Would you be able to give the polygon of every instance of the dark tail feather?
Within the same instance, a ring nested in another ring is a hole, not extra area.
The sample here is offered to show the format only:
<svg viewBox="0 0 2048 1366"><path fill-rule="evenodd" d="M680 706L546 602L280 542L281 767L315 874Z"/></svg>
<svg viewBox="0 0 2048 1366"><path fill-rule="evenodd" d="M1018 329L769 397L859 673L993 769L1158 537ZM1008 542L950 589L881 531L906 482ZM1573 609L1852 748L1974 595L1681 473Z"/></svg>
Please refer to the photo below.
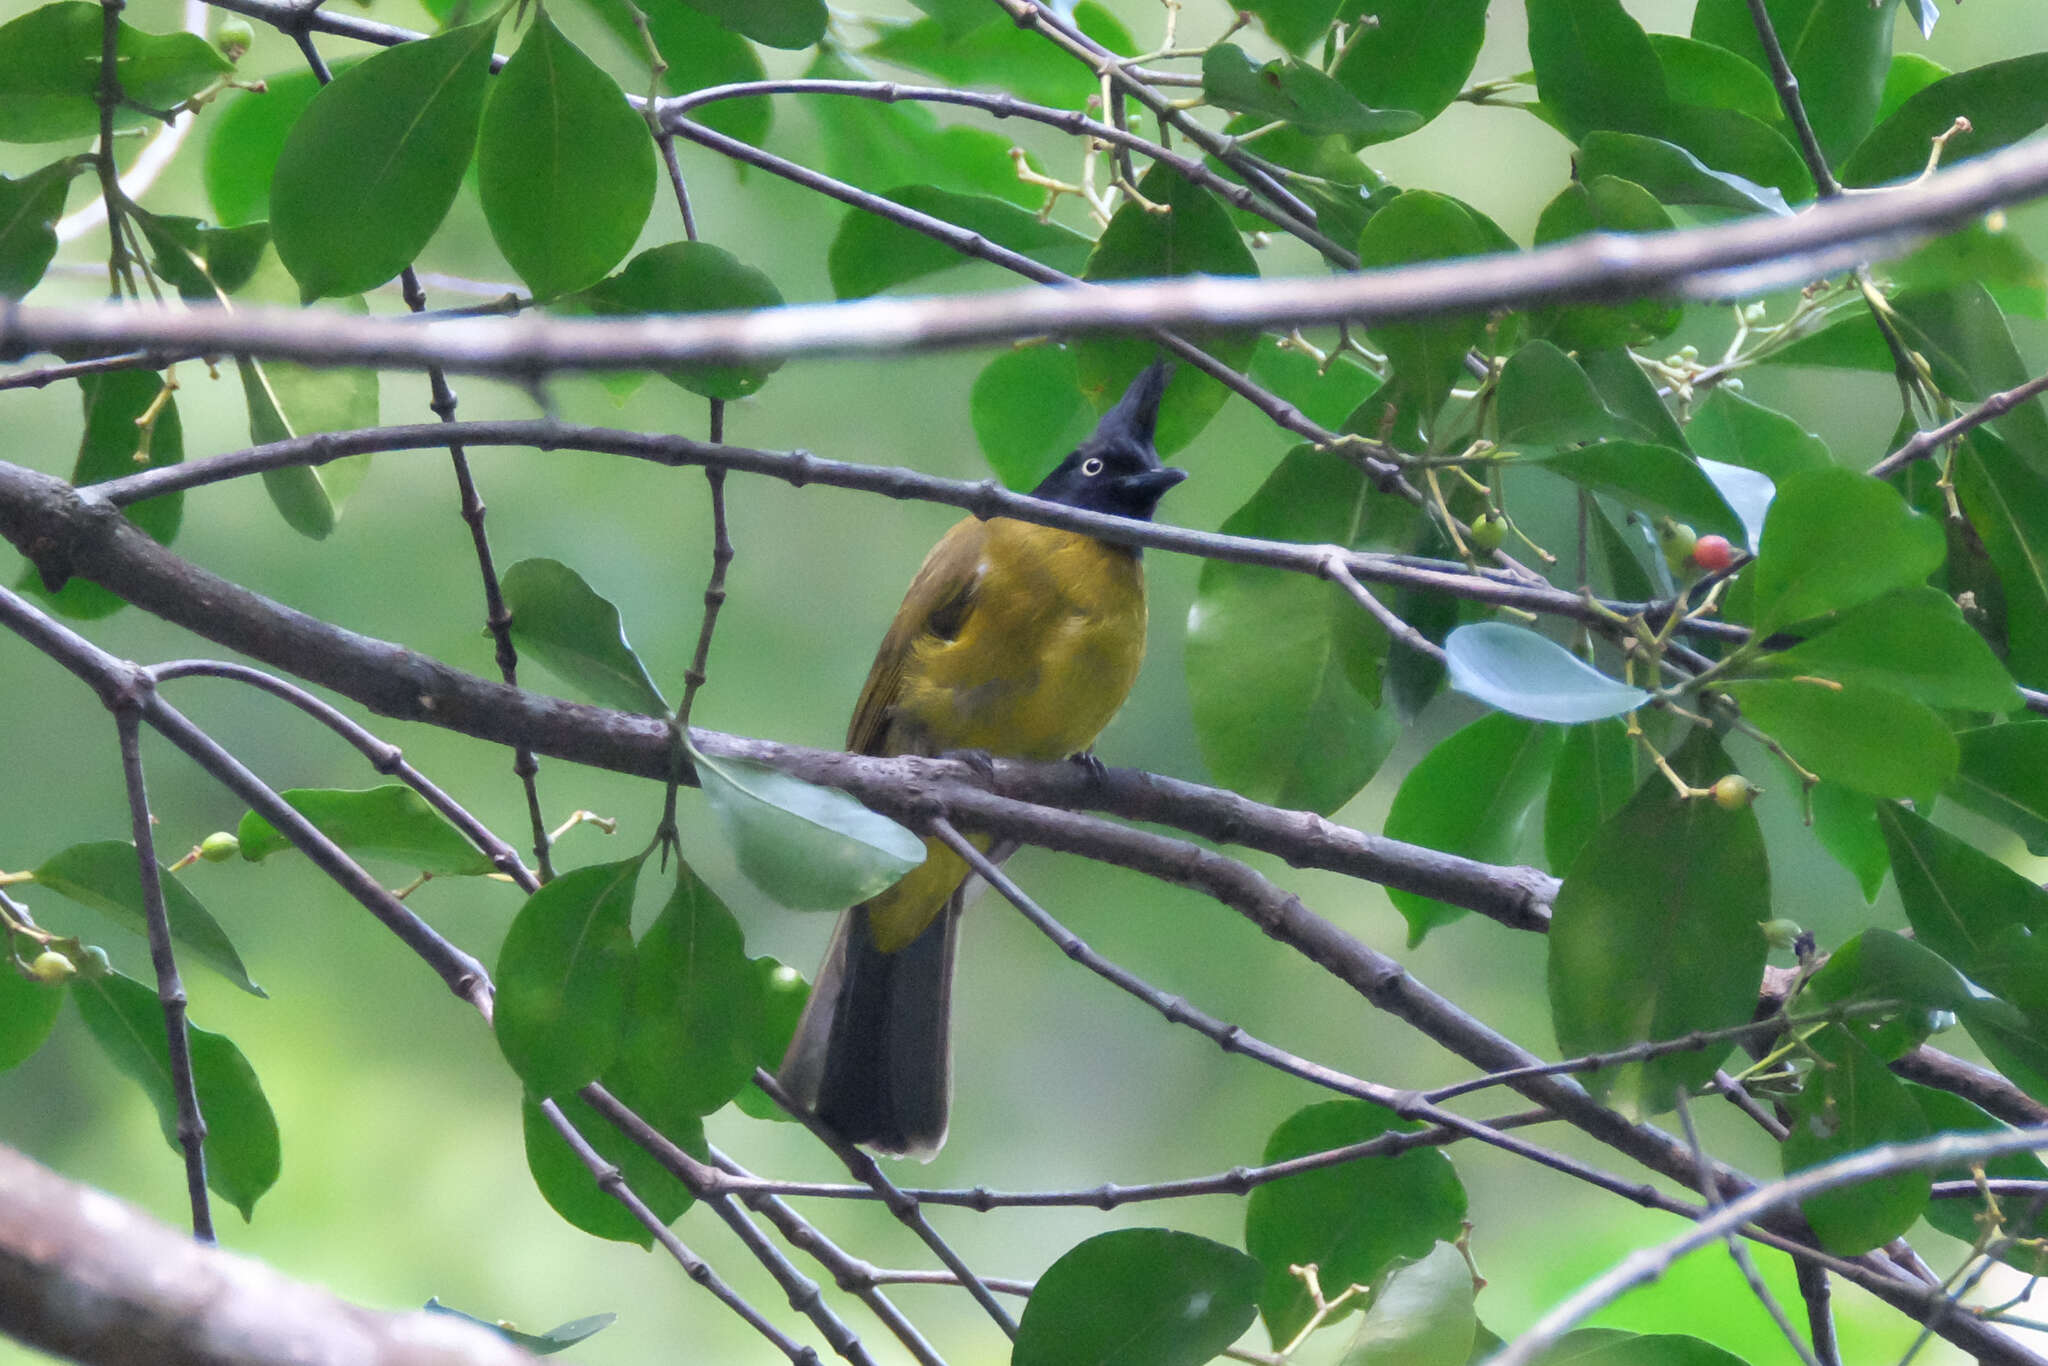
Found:
<svg viewBox="0 0 2048 1366"><path fill-rule="evenodd" d="M950 1089L949 1020L954 957L961 898L958 893L918 938L897 953L883 953L874 946L864 905L843 913L778 1077L785 1087L844 1139L884 1152L928 1158L938 1151L946 1136Z"/></svg>

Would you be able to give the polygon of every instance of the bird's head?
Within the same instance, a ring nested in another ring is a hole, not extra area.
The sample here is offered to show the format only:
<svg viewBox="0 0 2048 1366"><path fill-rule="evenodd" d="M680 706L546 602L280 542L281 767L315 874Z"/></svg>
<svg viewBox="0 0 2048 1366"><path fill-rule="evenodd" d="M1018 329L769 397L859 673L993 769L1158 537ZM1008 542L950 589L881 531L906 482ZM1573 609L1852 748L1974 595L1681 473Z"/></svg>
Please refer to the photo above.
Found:
<svg viewBox="0 0 2048 1366"><path fill-rule="evenodd" d="M1186 470L1163 465L1153 445L1159 408L1170 371L1169 363L1157 360L1138 375L1122 397L1101 419L1096 430L1032 491L1033 496L1087 510L1149 520L1163 494L1186 477Z"/></svg>

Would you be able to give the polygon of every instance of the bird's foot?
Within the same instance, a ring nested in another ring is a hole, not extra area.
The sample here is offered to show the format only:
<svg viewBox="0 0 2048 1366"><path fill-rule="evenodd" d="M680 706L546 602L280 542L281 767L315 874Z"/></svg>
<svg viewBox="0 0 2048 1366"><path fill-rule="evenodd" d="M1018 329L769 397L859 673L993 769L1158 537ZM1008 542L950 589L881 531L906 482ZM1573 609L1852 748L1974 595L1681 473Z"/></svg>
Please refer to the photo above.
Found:
<svg viewBox="0 0 2048 1366"><path fill-rule="evenodd" d="M987 749L969 748L944 751L939 757L943 759L961 762L973 769L986 782L993 782L996 775L995 759Z"/></svg>
<svg viewBox="0 0 2048 1366"><path fill-rule="evenodd" d="M1091 783L1099 787L1107 783L1108 775L1107 767L1092 750L1084 750L1071 755L1068 761L1080 767L1087 775Z"/></svg>

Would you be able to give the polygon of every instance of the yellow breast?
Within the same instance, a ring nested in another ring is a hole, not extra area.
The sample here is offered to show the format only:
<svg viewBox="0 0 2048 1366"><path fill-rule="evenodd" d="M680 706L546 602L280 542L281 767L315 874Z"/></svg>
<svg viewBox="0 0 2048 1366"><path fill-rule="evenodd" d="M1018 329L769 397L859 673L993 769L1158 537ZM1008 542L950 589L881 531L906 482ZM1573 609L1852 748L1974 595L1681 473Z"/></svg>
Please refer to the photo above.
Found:
<svg viewBox="0 0 2048 1366"><path fill-rule="evenodd" d="M969 611L956 638L923 635L910 646L890 709L891 750L930 753L976 748L997 756L1049 760L1086 750L1120 707L1136 678L1144 654L1147 606L1138 555L1079 534L996 518L986 525ZM948 847L928 838L926 862L901 882L867 903L877 947L891 953L909 944L939 912L969 871Z"/></svg>
<svg viewBox="0 0 2048 1366"><path fill-rule="evenodd" d="M1123 704L1136 677L1145 648L1146 608L1141 565L1135 553L1082 535L1006 519L988 522L969 615L957 638L924 637L913 644L893 711L934 750L981 749L1000 756L1039 759L1061 758L1087 748Z"/></svg>

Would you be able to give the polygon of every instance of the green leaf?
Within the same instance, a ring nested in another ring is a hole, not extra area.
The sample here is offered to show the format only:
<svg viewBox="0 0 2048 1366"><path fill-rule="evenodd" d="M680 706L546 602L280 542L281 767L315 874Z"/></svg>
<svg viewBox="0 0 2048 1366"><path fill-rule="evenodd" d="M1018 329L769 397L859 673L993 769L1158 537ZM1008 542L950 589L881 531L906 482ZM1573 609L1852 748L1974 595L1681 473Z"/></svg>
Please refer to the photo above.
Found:
<svg viewBox="0 0 2048 1366"><path fill-rule="evenodd" d="M700 782L743 874L762 892L788 908L798 910L840 910L882 892L924 861L924 842L902 826L867 809L843 791L815 785L754 762L708 756L691 749Z"/></svg>
<svg viewBox="0 0 2048 1366"><path fill-rule="evenodd" d="M1770 870L1754 807L1728 811L1709 799L1680 799L1667 783L1651 780L1595 835L1573 863L1556 898L1549 940L1549 993L1558 1046L1567 1058L1744 1023L1750 1018L1768 947L1757 925L1771 917ZM1669 1108L1675 1088L1699 1086L1711 1078L1731 1043L1669 1055L1589 1075L1587 1087L1630 1114L1643 1115ZM1698 730L1669 761L1686 782L1706 787L1733 769L1725 754L1708 733Z"/></svg>
<svg viewBox="0 0 2048 1366"><path fill-rule="evenodd" d="M1034 487L1090 434L1095 418L1080 394L1072 350L1060 343L1044 343L1005 351L989 361L977 377L970 395L971 420L985 458L1006 487L1022 492Z"/></svg>
<svg viewBox="0 0 2048 1366"><path fill-rule="evenodd" d="M1527 628L1494 621L1464 625L1451 632L1445 643L1451 686L1500 710L1528 718L1570 724L1598 720L1632 711L1650 698L1648 693L1607 676L1555 643Z"/></svg>
<svg viewBox="0 0 2048 1366"><path fill-rule="evenodd" d="M631 250L651 210L656 180L654 144L645 120L628 104L619 85L561 33L544 11L536 15L522 44L494 80L482 118L477 155L478 187L485 215L500 251L538 299L550 298L595 284Z"/></svg>
<svg viewBox="0 0 2048 1366"><path fill-rule="evenodd" d="M134 217L154 253L153 268L189 302L215 304L221 294L231 294L244 287L255 273L269 239L268 223L253 223L231 228L218 228L193 217L157 215L134 209Z"/></svg>
<svg viewBox="0 0 2048 1366"><path fill-rule="evenodd" d="M60 0L25 13L0 28L0 141L29 144L93 136L100 128L99 95L104 16L102 6L82 0ZM121 22L116 35L116 73L125 96L143 106L160 109L179 104L233 69L204 38L192 33L148 34ZM140 109L117 109L116 127L133 127L149 118Z"/></svg>
<svg viewBox="0 0 2048 1366"><path fill-rule="evenodd" d="M1838 783L1823 781L1816 786L1811 795L1814 836L1830 856L1856 879L1866 902L1874 902L1890 868L1889 856L1877 825L1873 800Z"/></svg>
<svg viewBox="0 0 2048 1366"><path fill-rule="evenodd" d="M137 849L127 841L99 841L74 845L45 860L34 872L35 882L53 892L108 915L125 928L146 937L147 926ZM172 941L235 985L258 998L268 995L249 976L226 932L198 899L169 871L160 869L159 874Z"/></svg>
<svg viewBox="0 0 2048 1366"><path fill-rule="evenodd" d="M1022 1316L1010 1360L1013 1366L1202 1366L1236 1341L1254 1317L1259 1266L1237 1250L1195 1235L1155 1228L1132 1228L1096 1235L1068 1250L1041 1276Z"/></svg>
<svg viewBox="0 0 2048 1366"><path fill-rule="evenodd" d="M1832 468L1833 460L1825 443L1793 419L1718 385L1693 411L1685 431L1693 449L1700 457L1757 471L1777 483L1806 470Z"/></svg>
<svg viewBox="0 0 2048 1366"><path fill-rule="evenodd" d="M1411 110L1428 122L1438 116L1456 99L1471 74L1485 38L1487 0L1375 0L1370 9L1377 24L1353 31L1331 74L1361 102L1373 108Z"/></svg>
<svg viewBox="0 0 2048 1366"><path fill-rule="evenodd" d="M1973 1133L2003 1131L2010 1128L1962 1097L1909 1082L1906 1090L1924 1115L1931 1133ZM1944 1200L1931 1200L1924 1216L1932 1227L1967 1244L1975 1244L1981 1227L1975 1222L1984 1205L1981 1200ZM2032 1153L2020 1152L1986 1160L1981 1164L1985 1175L1993 1179L2048 1180L2048 1166ZM2037 1240L2032 1247L2015 1246L2000 1254L2001 1259L2030 1276L2048 1274L2048 1251ZM2007 1219L2007 1236L2038 1240L2045 1231L2036 1212L2034 1222L2026 1219L2031 1201L2016 1205L2001 1201L2000 1209ZM1934 1182L1974 1179L1969 1163L1952 1167L1928 1169L1927 1176Z"/></svg>
<svg viewBox="0 0 2048 1366"><path fill-rule="evenodd" d="M186 1021L193 1084L207 1132L203 1144L208 1188L251 1219L255 1202L273 1186L280 1171L281 1147L275 1117L252 1068L239 1048L227 1038ZM95 978L73 978L71 993L89 1033L119 1070L140 1084L156 1109L162 1134L174 1151L182 1151L177 1137L178 1113L171 1077L164 1011L155 989L114 972Z"/></svg>
<svg viewBox="0 0 2048 1366"><path fill-rule="evenodd" d="M1669 139L1694 155L1701 164L1736 187L1762 187L1766 199L1772 192L1795 204L1814 200L1816 191L1810 170L1786 135L1773 126L1736 111L1700 106L1674 106L1669 127Z"/></svg>
<svg viewBox="0 0 2048 1366"><path fill-rule="evenodd" d="M446 1315L479 1325L536 1355L552 1355L584 1341L612 1324L617 1316L612 1313L601 1313L566 1322L542 1334L532 1334L519 1331L500 1320L488 1320L474 1316L440 1303L437 1297L431 1297L423 1307L426 1312Z"/></svg>
<svg viewBox="0 0 2048 1366"><path fill-rule="evenodd" d="M1793 1120L1781 1151L1786 1176L1885 1143L1911 1142L1928 1136L1927 1122L1904 1083L1893 1076L1882 1061L1840 1025L1829 1025L1806 1038L1817 1059L1803 1089L1787 1101ZM1927 1208L1931 1176L1923 1170L1895 1173L1817 1194L1799 1206L1825 1248L1839 1255L1855 1257L1904 1234Z"/></svg>
<svg viewBox="0 0 2048 1366"><path fill-rule="evenodd" d="M1636 789L1635 744L1620 721L1608 720L1573 727L1565 732L1548 789L1543 827L1546 866L1555 874L1564 875L1596 831L1624 807Z"/></svg>
<svg viewBox="0 0 2048 1366"><path fill-rule="evenodd" d="M549 670L602 705L656 716L667 714L667 703L626 638L617 608L596 592L572 569L552 559L531 559L518 562L504 572L501 584L514 641L522 653L539 660Z"/></svg>
<svg viewBox="0 0 2048 1366"><path fill-rule="evenodd" d="M1557 446L1639 433L1609 411L1577 362L1552 342L1537 340L1524 344L1508 359L1501 372L1496 393L1499 438L1502 445Z"/></svg>
<svg viewBox="0 0 2048 1366"><path fill-rule="evenodd" d="M1880 803L1877 814L1890 854L1899 896L1918 941L1974 979L2003 995L2018 969L2006 945L2016 937L2048 930L2048 894L2018 872L1896 803Z"/></svg>
<svg viewBox="0 0 2048 1366"><path fill-rule="evenodd" d="M2032 372L2014 344L2010 328L1985 287L1971 280L1946 290L1901 293L1891 300L1894 323L1904 342L1928 361L1942 390L1956 398L1982 398L2025 382ZM1773 361L1873 370L1891 374L1895 364L1867 313L1859 308L1826 330L1773 353ZM1988 425L2038 472L2048 473L2048 411L2037 398L2014 406Z"/></svg>
<svg viewBox="0 0 2048 1366"><path fill-rule="evenodd" d="M1495 244L1462 204L1444 195L1412 189L1399 195L1370 217L1359 240L1360 267L1370 269L1491 252ZM1387 354L1390 368L1418 387L1425 420L1441 406L1455 378L1462 372L1465 353L1483 337L1486 318L1477 314L1460 314L1418 322L1381 324L1369 330L1373 341Z"/></svg>
<svg viewBox="0 0 2048 1366"><path fill-rule="evenodd" d="M824 150L824 167L833 177L877 193L902 185L926 183L954 191L989 195L1035 209L1044 201L1045 191L1018 180L1010 139L986 130L957 125L941 129L930 109L916 102L881 103L848 98L817 102L818 133ZM803 75L810 79L875 81L874 72L826 44Z"/></svg>
<svg viewBox="0 0 2048 1366"><path fill-rule="evenodd" d="M1706 106L1734 111L1768 124L1783 118L1779 100L1768 75L1720 45L1676 35L1652 32L1646 36L1661 65L1671 100L1678 105Z"/></svg>
<svg viewBox="0 0 2048 1366"><path fill-rule="evenodd" d="M651 35L668 68L661 78L664 89L670 94L680 95L715 86L761 80L767 75L759 54L746 38L720 24L716 19L684 3L666 3L644 8ZM739 140L759 144L765 137L772 121L772 102L764 96L719 101L690 110L689 118ZM616 35L633 47L641 41L622 0L594 0L594 8Z"/></svg>
<svg viewBox="0 0 2048 1366"><path fill-rule="evenodd" d="M823 36L828 18L826 0L683 0L695 9L718 20L722 25L767 46L788 49L800 49L818 43Z"/></svg>
<svg viewBox="0 0 2048 1366"><path fill-rule="evenodd" d="M485 876L496 870L490 860L414 790L402 784L389 784L366 790L292 789L278 795L351 856L385 859L437 876ZM242 858L253 862L294 847L266 818L250 810L242 817L237 834Z"/></svg>
<svg viewBox="0 0 2048 1366"><path fill-rule="evenodd" d="M1625 11L1619 0L1525 0L1528 24L1528 45L1539 95L1575 141L1596 129L1661 134L1670 111L1670 100L1661 65L1640 24Z"/></svg>
<svg viewBox="0 0 2048 1366"><path fill-rule="evenodd" d="M1824 156L1839 167L1875 123L1890 65L1897 0L1796 0L1771 6L1777 32ZM1745 0L1703 0L1696 8L1691 36L1724 46L1747 58L1762 71L1769 71Z"/></svg>
<svg viewBox="0 0 2048 1366"><path fill-rule="evenodd" d="M1369 1309L1341 1359L1341 1366L1463 1366L1472 1356L1478 1326L1474 1306L1474 1271L1456 1244L1442 1242L1418 1261L1396 1267L1377 1288Z"/></svg>
<svg viewBox="0 0 2048 1366"><path fill-rule="evenodd" d="M637 946L634 997L624 1043L606 1079L628 1082L641 1092L667 1090L674 1107L697 1115L709 1114L731 1100L752 1077L762 1025L758 1017L762 999L740 927L731 913L686 863L678 863L675 890Z"/></svg>
<svg viewBox="0 0 2048 1366"><path fill-rule="evenodd" d="M656 246L636 255L621 272L604 280L578 296L578 302L603 315L679 314L779 307L785 300L768 275L714 244L685 241ZM669 381L704 397L731 400L747 397L758 391L782 361L770 360L731 365L686 366L663 372Z"/></svg>
<svg viewBox="0 0 2048 1366"><path fill-rule="evenodd" d="M63 211L71 179L83 168L67 158L14 180L0 176L0 296L21 299L39 282L59 246L54 228Z"/></svg>
<svg viewBox="0 0 2048 1366"><path fill-rule="evenodd" d="M596 1237L652 1247L654 1234L597 1183L597 1178L547 1121L536 1098L529 1093L521 1099L522 1130L529 1172L546 1203L573 1226ZM687 1210L694 1200L681 1181L573 1093L554 1098L564 1116L607 1163L618 1168L628 1186L663 1224L672 1222ZM692 1156L709 1161L700 1122L691 1116L661 1114L659 1093L644 1097L608 1088L619 1099Z"/></svg>
<svg viewBox="0 0 2048 1366"><path fill-rule="evenodd" d="M307 466L288 466L263 471L264 489L290 528L311 539L322 540L334 529L338 514L318 470ZM260 360L242 355L236 359L249 417L251 442L260 445L290 440L297 435L285 415Z"/></svg>
<svg viewBox="0 0 2048 1366"><path fill-rule="evenodd" d="M786 1055L811 991L810 985L798 971L770 957L749 959L749 973L753 989L752 1017L756 1024L754 1064L770 1071L778 1069ZM766 1096L752 1080L747 1081L733 1101L738 1110L752 1118L789 1123L796 1120Z"/></svg>
<svg viewBox="0 0 2048 1366"><path fill-rule="evenodd" d="M264 83L266 90L231 92L223 98L204 152L203 177L208 199L220 224L231 226L268 220L271 182L284 146L295 124L322 86L310 69L268 77ZM357 59L334 62L331 72L338 78L359 64Z"/></svg>
<svg viewBox="0 0 2048 1366"><path fill-rule="evenodd" d="M941 241L864 210L851 208L844 217L828 251L827 265L836 298L862 298L972 260ZM886 196L896 203L943 220L1070 275L1082 269L1094 244L1074 231L1000 199L960 194L924 184L893 189Z"/></svg>
<svg viewBox="0 0 2048 1366"><path fill-rule="evenodd" d="M1656 443L1684 451L1690 450L1683 433L1658 391L1630 351L1617 346L1579 354L1577 359L1610 410L1650 434Z"/></svg>
<svg viewBox="0 0 2048 1366"><path fill-rule="evenodd" d="M1661 138L1628 132L1596 131L1583 137L1579 157L1580 176L1606 175L1640 185L1660 202L1732 209L1740 213L1763 212L1783 216L1792 212L1783 191L1708 165L1686 148Z"/></svg>
<svg viewBox="0 0 2048 1366"><path fill-rule="evenodd" d="M1951 70L1921 53L1896 52L1889 65L1878 115L1880 126L1910 98L1926 87L1951 74Z"/></svg>
<svg viewBox="0 0 2048 1366"><path fill-rule="evenodd" d="M1166 166L1154 166L1139 180L1139 192L1153 204L1166 204L1169 212L1159 215L1130 200L1119 208L1100 237L1083 275L1089 281L1106 281L1187 275L1257 276L1257 265L1222 203L1206 189L1188 182ZM1095 338L1075 342L1076 363L1082 390L1099 413L1107 410L1126 390L1132 378L1155 358L1156 346L1145 338ZM1230 394L1220 383L1188 365L1176 367L1161 403L1155 445L1162 455L1177 451L1200 433ZM1252 355L1257 333L1218 332L1205 335L1204 348L1234 369L1243 370Z"/></svg>
<svg viewBox="0 0 2048 1366"><path fill-rule="evenodd" d="M501 1050L532 1096L561 1099L602 1074L618 1054L625 1036L636 968L629 920L642 857L567 871L531 895L512 922L499 955L494 1027Z"/></svg>
<svg viewBox="0 0 2048 1366"><path fill-rule="evenodd" d="M1766 525L1754 571L1756 629L1762 634L1832 611L1859 605L1894 588L1920 585L1946 556L1939 524L1910 510L1896 491L1877 479L1838 468L1797 474L1781 482Z"/></svg>
<svg viewBox="0 0 2048 1366"><path fill-rule="evenodd" d="M1942 161L1945 166L1994 152L2048 126L2048 53L2036 53L1981 65L1936 81L1906 99L1896 111L1866 137L1839 171L1845 185L1868 186L1919 175L1927 166L1933 138L1948 131L1957 117L1967 117L1971 129L1947 141Z"/></svg>
<svg viewBox="0 0 2048 1366"><path fill-rule="evenodd" d="M1663 564L1661 552L1653 543L1655 537L1642 525L1640 518L1632 518L1627 534L1618 531L1593 495L1581 490L1578 496L1582 506L1587 509L1592 542L1590 558L1595 566L1596 581L1605 581L1610 596L1633 602L1645 602L1656 596L1659 590L1644 570L1641 556L1647 554L1656 562L1667 585L1670 571Z"/></svg>
<svg viewBox="0 0 2048 1366"><path fill-rule="evenodd" d="M1749 1366L1742 1358L1700 1339L1680 1334L1637 1334L1616 1329L1592 1328L1575 1330L1564 1335L1555 1347L1538 1359L1541 1366Z"/></svg>
<svg viewBox="0 0 2048 1366"><path fill-rule="evenodd" d="M285 139L271 187L271 222L279 256L299 284L304 300L360 293L388 281L420 253L452 205L475 144L497 24L495 19L386 49L339 76L316 95Z"/></svg>
<svg viewBox="0 0 2048 1366"><path fill-rule="evenodd" d="M2001 443L1980 430L1969 435L1959 448L1952 467L1956 494L1995 569L2004 600L2008 668L2021 683L2037 688L2048 684L2048 481Z"/></svg>
<svg viewBox="0 0 2048 1366"><path fill-rule="evenodd" d="M2031 854L2048 855L2048 721L2027 721L1958 731L1959 768L1944 794L1967 809L2002 824L2020 836Z"/></svg>
<svg viewBox="0 0 2048 1366"><path fill-rule="evenodd" d="M1989 998L1966 982L1953 966L1922 944L1890 931L1876 928L1861 931L1839 946L1812 978L1802 999L1814 1009L1839 1004L1893 1003L1901 1013L1860 1018L1846 1025L1863 1043L1885 1059L1894 1059L1919 1044L1932 1032L1939 1014L1963 1010L1973 998Z"/></svg>
<svg viewBox="0 0 2048 1366"><path fill-rule="evenodd" d="M1843 681L1858 680L1898 691L1936 708L2007 713L2022 705L2017 689L1980 635L1965 622L1955 602L1938 589L1923 586L1896 590L1841 615L1836 623L1800 644L1766 657L1760 667L1774 677L1793 678L1804 675Z"/></svg>
<svg viewBox="0 0 2048 1366"><path fill-rule="evenodd" d="M1616 498L1625 505L1655 514L1667 514L1695 526L1701 532L1715 531L1738 540L1744 537L1743 523L1701 466L1678 449L1639 441L1609 440L1538 456L1525 457L1525 462L1559 474L1580 486Z"/></svg>
<svg viewBox="0 0 2048 1366"><path fill-rule="evenodd" d="M916 8L938 20L949 34L962 34L994 21L998 17L980 0L911 0Z"/></svg>
<svg viewBox="0 0 2048 1366"><path fill-rule="evenodd" d="M1500 713L1484 716L1439 742L1404 778L1389 809L1384 829L1386 837L1493 863L1510 863L1519 847L1527 814L1548 785L1565 732ZM1388 887L1387 895L1409 924L1409 948L1418 945L1430 929L1463 916L1465 910L1407 891Z"/></svg>
<svg viewBox="0 0 2048 1366"><path fill-rule="evenodd" d="M1282 348L1273 337L1262 335L1251 362L1250 375L1265 387L1294 404L1309 419L1334 430L1341 428L1349 417L1379 389L1381 380L1350 356L1342 353L1327 360L1327 368L1314 357L1292 346Z"/></svg>
<svg viewBox="0 0 2048 1366"><path fill-rule="evenodd" d="M1345 593L1329 584L1277 570L1208 560L1201 566L1196 601L1189 611L1185 663L1197 739L1214 780L1259 801L1330 814L1356 794L1384 762L1400 726L1381 694L1389 639L1383 627ZM1335 454L1303 445L1290 452L1249 501L1222 523L1225 534L1355 546L1366 532L1375 503L1362 470Z"/></svg>
<svg viewBox="0 0 2048 1366"><path fill-rule="evenodd" d="M11 954L18 952L31 961L38 950L25 939L11 943L13 936L0 933L0 1073L15 1067L37 1052L51 1033L64 996L60 986L45 984L23 975L14 965Z"/></svg>
<svg viewBox="0 0 2048 1366"><path fill-rule="evenodd" d="M1957 755L1954 736L1930 708L1889 689L1851 680L1838 687L1807 681L1744 681L1725 684L1725 691L1738 702L1745 718L1779 743L1806 769L1872 796L1927 798L1939 790L1956 771Z"/></svg>
<svg viewBox="0 0 2048 1366"><path fill-rule="evenodd" d="M1290 1264L1315 1264L1326 1287L1370 1282L1400 1259L1427 1256L1439 1239L1457 1239L1467 1207L1466 1193L1450 1160L1441 1149L1422 1146L1393 1156L1367 1157L1287 1177L1255 1188L1246 1203L1245 1247L1264 1269L1259 1308L1275 1346L1288 1343L1312 1315L1312 1305L1301 1280L1287 1271ZM1290 1115L1270 1136L1261 1161L1265 1165L1420 1127L1369 1101L1345 1099L1312 1104Z"/></svg>
<svg viewBox="0 0 2048 1366"><path fill-rule="evenodd" d="M1882 270L1902 291L1937 292L1977 283L2003 311L2035 318L2048 318L2048 268L2031 252L2004 214L1994 214L1967 224L1884 266Z"/></svg>
<svg viewBox="0 0 2048 1366"><path fill-rule="evenodd" d="M1329 31L1337 13L1340 0L1250 0L1242 8L1258 17L1268 36L1288 51L1298 56Z"/></svg>
<svg viewBox="0 0 2048 1366"><path fill-rule="evenodd" d="M928 18L906 23L885 24L874 41L862 50L864 55L931 74L950 85L1002 88L1034 103L1070 106L1084 104L1099 85L1088 68L1039 36L1012 23L985 25L963 32L953 32L937 19Z"/></svg>
<svg viewBox="0 0 2048 1366"><path fill-rule="evenodd" d="M1629 233L1667 230L1675 225L1669 214L1645 188L1610 175L1587 175L1582 168L1580 180L1562 190L1540 213L1533 240L1539 247L1597 231ZM1564 305L1539 310L1536 326L1565 349L1582 351L1646 344L1671 333L1683 319L1683 308L1669 300L1646 298L1612 306ZM1599 433L1603 435L1648 435L1644 431L1626 429Z"/></svg>
<svg viewBox="0 0 2048 1366"><path fill-rule="evenodd" d="M1419 129L1425 120L1412 111L1372 109L1359 102L1342 84L1314 67L1288 59L1256 64L1242 49L1231 43L1219 43L1205 51L1202 64L1203 96L1210 103L1224 109L1289 123L1313 135L1339 135L1373 142L1389 140Z"/></svg>
<svg viewBox="0 0 2048 1366"><path fill-rule="evenodd" d="M163 394L163 378L153 371L119 371L81 377L79 385L84 407L84 430L70 483L77 488L134 473L141 467L170 467L183 462L182 430L175 399L166 396L151 430L146 460L140 448L142 433L136 422ZM63 616L84 620L104 618L127 604L99 584L75 577L51 593L32 568L19 581L47 601ZM174 541L182 520L183 493L173 492L125 507L122 515L162 545Z"/></svg>

